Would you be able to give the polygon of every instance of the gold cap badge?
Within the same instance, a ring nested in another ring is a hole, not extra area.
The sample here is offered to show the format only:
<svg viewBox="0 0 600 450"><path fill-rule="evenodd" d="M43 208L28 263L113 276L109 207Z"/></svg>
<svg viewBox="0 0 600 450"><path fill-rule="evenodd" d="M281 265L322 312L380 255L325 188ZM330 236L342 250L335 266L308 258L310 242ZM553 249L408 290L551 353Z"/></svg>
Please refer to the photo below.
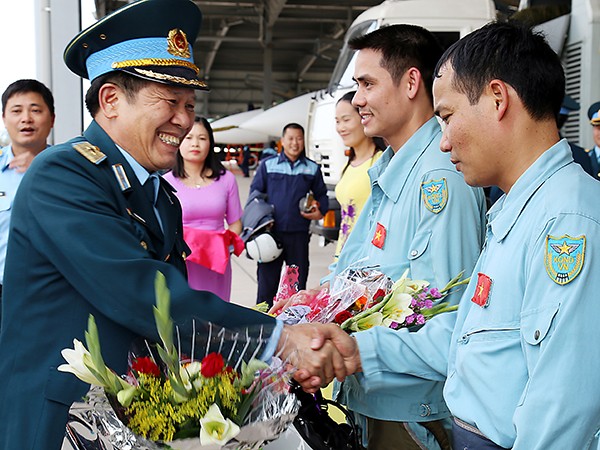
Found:
<svg viewBox="0 0 600 450"><path fill-rule="evenodd" d="M181 30L177 29L170 30L167 38L168 46L168 52L175 56L186 58L190 58L189 47L186 34Z"/></svg>

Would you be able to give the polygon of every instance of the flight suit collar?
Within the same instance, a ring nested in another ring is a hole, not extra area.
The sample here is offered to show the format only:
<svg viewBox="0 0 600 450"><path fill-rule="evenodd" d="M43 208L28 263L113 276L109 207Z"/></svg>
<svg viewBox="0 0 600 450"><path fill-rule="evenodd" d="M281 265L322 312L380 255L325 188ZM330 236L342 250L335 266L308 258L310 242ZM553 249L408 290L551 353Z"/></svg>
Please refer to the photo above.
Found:
<svg viewBox="0 0 600 450"><path fill-rule="evenodd" d="M502 197L495 203L487 214L490 227L496 241L500 242L506 237L516 222L530 199L541 186L556 172L573 161L571 150L565 138L563 139L543 153L519 178L507 194Z"/></svg>
<svg viewBox="0 0 600 450"><path fill-rule="evenodd" d="M389 146L384 153L374 165L368 171L374 187L378 186L389 199L395 203L397 202L417 162L435 138L442 132L436 117L432 117L416 131L402 147L394 154L393 149Z"/></svg>

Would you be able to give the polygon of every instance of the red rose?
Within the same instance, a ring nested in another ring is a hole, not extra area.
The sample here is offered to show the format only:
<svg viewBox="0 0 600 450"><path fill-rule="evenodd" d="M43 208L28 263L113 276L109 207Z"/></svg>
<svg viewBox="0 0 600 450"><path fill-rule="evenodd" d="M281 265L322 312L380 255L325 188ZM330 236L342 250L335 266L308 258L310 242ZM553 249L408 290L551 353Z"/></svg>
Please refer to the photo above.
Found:
<svg viewBox="0 0 600 450"><path fill-rule="evenodd" d="M160 372L159 368L151 358L146 357L135 358L132 364L131 368L138 373L142 373L150 375L157 377L160 377Z"/></svg>
<svg viewBox="0 0 600 450"><path fill-rule="evenodd" d="M214 352L207 355L201 362L201 373L204 377L209 378L213 377L219 374L223 369L225 365L222 355L218 353Z"/></svg>
<svg viewBox="0 0 600 450"><path fill-rule="evenodd" d="M349 311L345 310L343 311L342 311L335 315L334 322L340 325L348 319L352 317L352 315Z"/></svg>
<svg viewBox="0 0 600 450"><path fill-rule="evenodd" d="M373 296L373 301L377 303L386 295L385 291L382 289L378 289Z"/></svg>

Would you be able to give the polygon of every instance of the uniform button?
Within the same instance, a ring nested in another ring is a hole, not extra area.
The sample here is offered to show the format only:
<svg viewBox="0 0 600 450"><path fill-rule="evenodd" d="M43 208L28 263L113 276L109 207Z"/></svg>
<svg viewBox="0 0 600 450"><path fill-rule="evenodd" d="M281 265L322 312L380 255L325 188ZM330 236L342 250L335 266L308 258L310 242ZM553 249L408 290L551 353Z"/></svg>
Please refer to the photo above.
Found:
<svg viewBox="0 0 600 450"><path fill-rule="evenodd" d="M410 255L414 257L415 256L417 256L418 252L417 250L412 250L410 253Z"/></svg>
<svg viewBox="0 0 600 450"><path fill-rule="evenodd" d="M536 330L534 333L534 339L537 340L539 339L540 335L541 334L539 330Z"/></svg>
<svg viewBox="0 0 600 450"><path fill-rule="evenodd" d="M427 417L431 415L431 407L427 404L420 404L422 411L420 415L422 417Z"/></svg>
<svg viewBox="0 0 600 450"><path fill-rule="evenodd" d="M143 249L146 250L148 249L147 243L145 241L141 241L140 244Z"/></svg>

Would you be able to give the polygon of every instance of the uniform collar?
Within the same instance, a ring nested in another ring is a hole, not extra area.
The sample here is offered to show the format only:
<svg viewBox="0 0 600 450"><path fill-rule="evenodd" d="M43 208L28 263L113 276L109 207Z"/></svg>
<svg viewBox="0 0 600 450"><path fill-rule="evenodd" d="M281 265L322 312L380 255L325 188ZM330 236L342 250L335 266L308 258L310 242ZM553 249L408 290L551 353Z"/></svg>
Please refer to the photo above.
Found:
<svg viewBox="0 0 600 450"><path fill-rule="evenodd" d="M507 194L502 197L493 205L487 215L492 232L498 242L505 238L516 222L530 199L544 183L548 179L561 168L573 162L571 150L566 139L563 139L546 151L522 174Z"/></svg>
<svg viewBox="0 0 600 450"><path fill-rule="evenodd" d="M369 170L369 175L373 181L373 184L377 184L385 194L388 197L395 203L398 199L416 163L435 138L442 132L436 117L433 117L423 124L395 154L392 148L388 147L384 153L374 165Z"/></svg>
<svg viewBox="0 0 600 450"><path fill-rule="evenodd" d="M298 159L294 162L289 159L285 154L283 150L282 150L280 154L278 156L278 164L280 164L286 162L292 165L292 166L297 163L300 164L307 164L305 155L300 155Z"/></svg>
<svg viewBox="0 0 600 450"><path fill-rule="evenodd" d="M12 147L13 146L9 145L2 148L1 147L0 162L0 171L3 172L7 169L10 162L14 159L14 155L12 151Z"/></svg>

